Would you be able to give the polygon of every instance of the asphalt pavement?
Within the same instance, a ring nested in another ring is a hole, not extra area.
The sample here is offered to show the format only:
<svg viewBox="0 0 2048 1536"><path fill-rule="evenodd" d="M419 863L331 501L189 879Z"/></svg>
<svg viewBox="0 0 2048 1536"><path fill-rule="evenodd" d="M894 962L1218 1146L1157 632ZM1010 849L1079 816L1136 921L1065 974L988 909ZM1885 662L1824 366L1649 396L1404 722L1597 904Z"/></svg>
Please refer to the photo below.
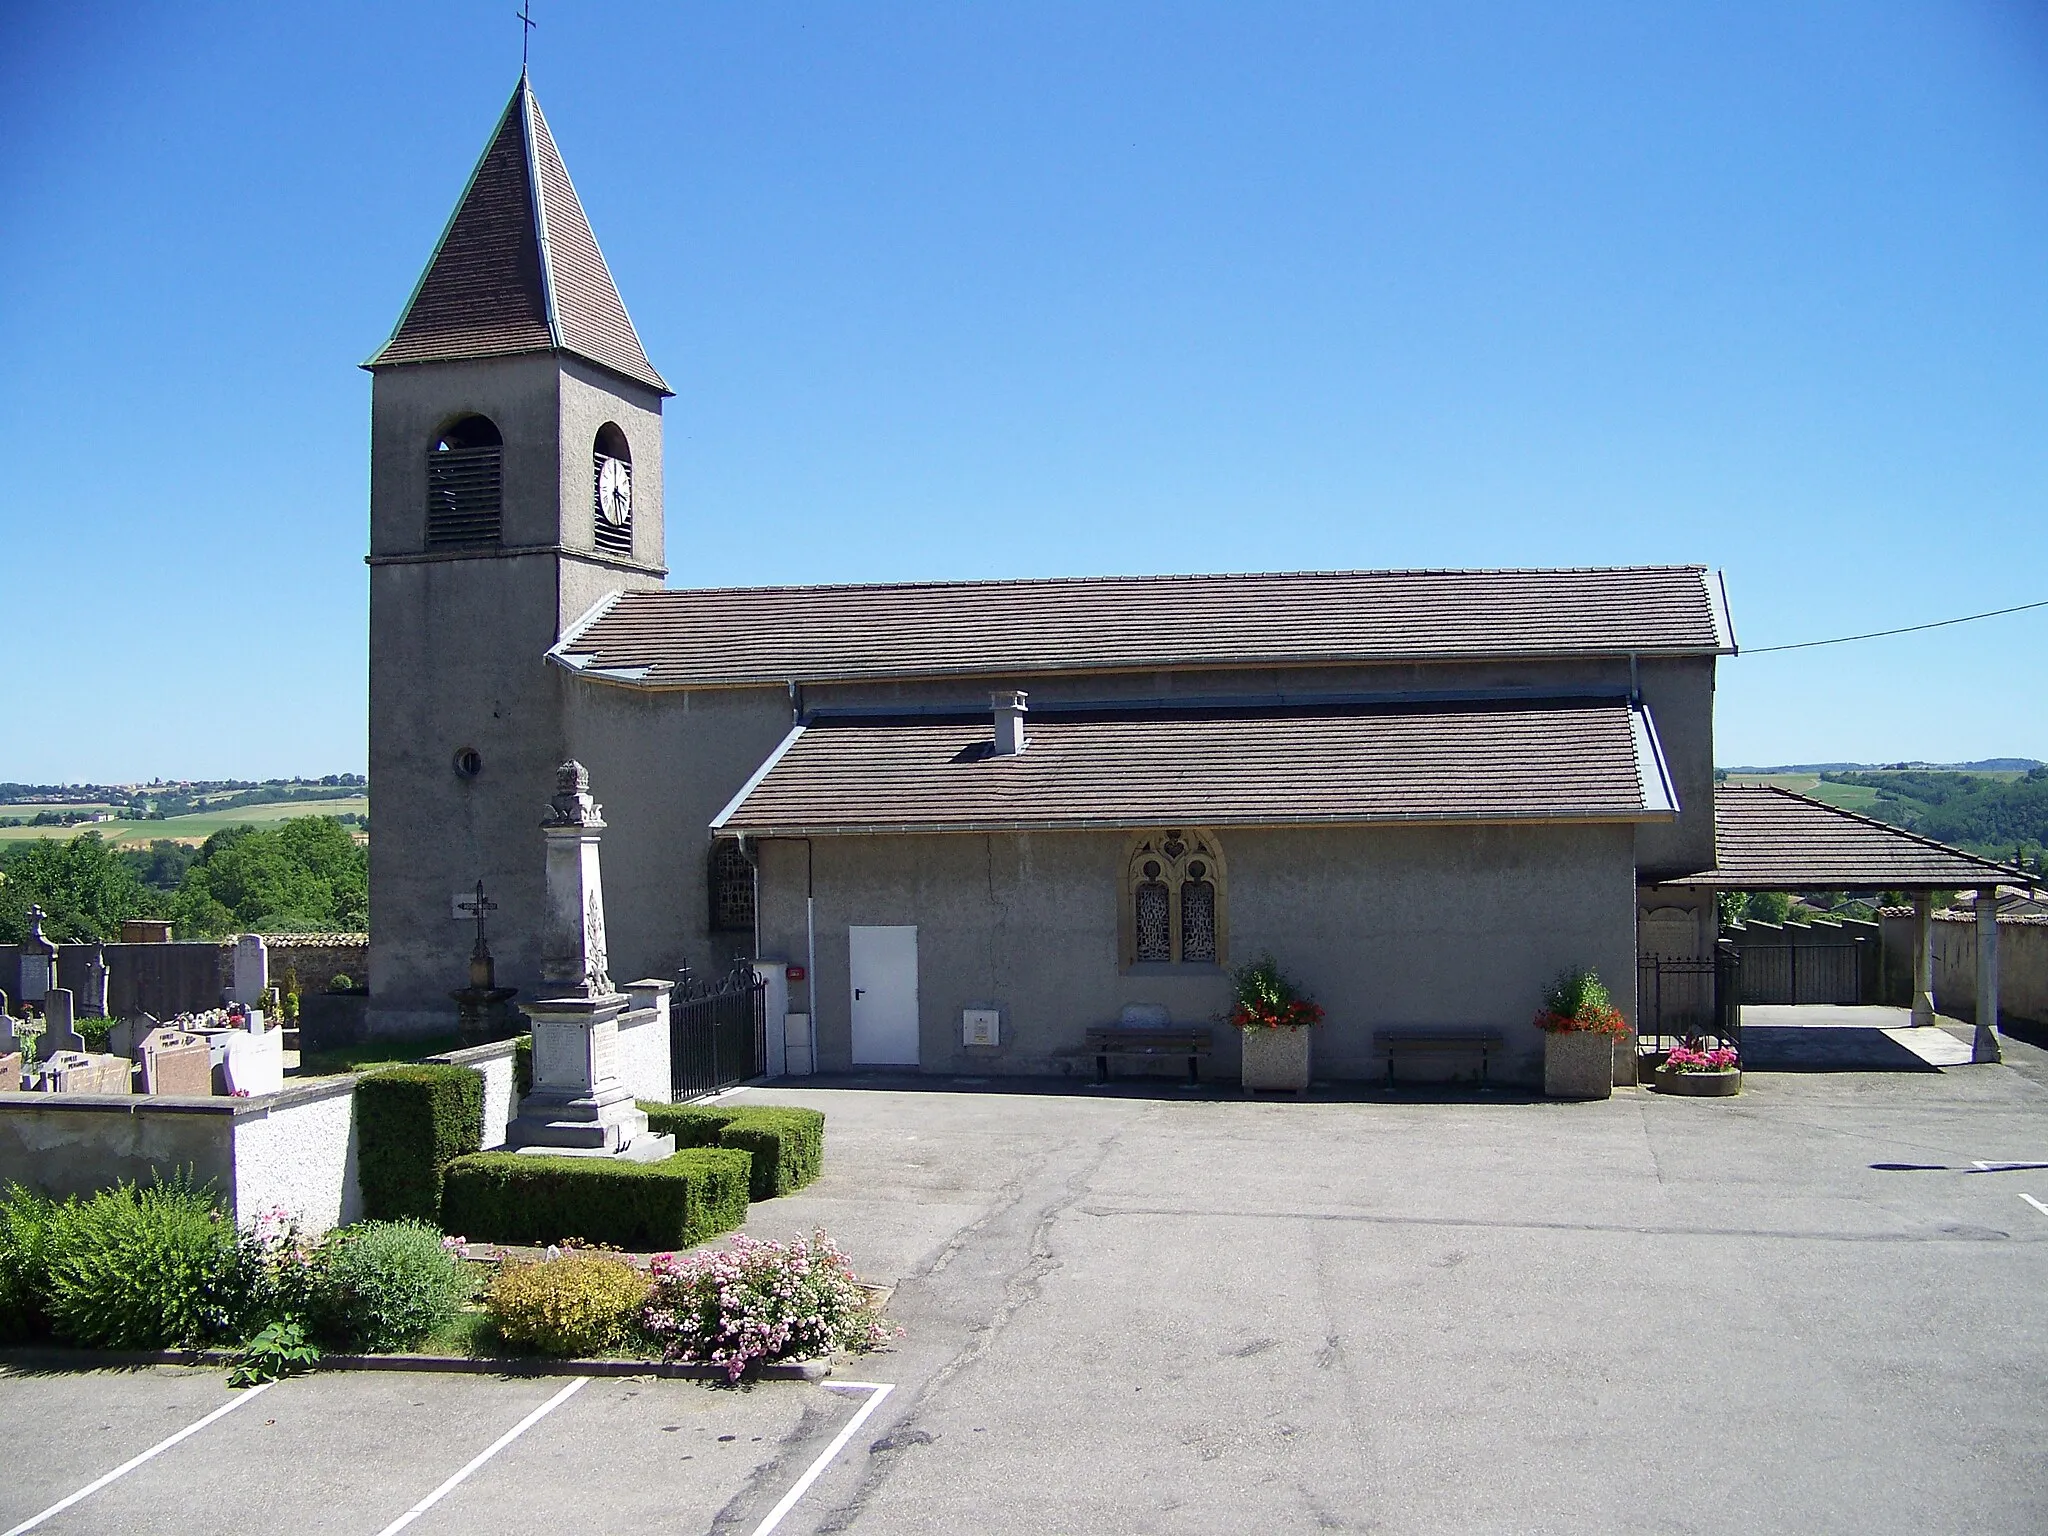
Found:
<svg viewBox="0 0 2048 1536"><path fill-rule="evenodd" d="M745 1091L742 1101L812 1104L829 1114L827 1174L807 1192L755 1207L748 1229L767 1236L824 1226L892 1296L896 1346L839 1368L841 1388L780 1382L737 1392L687 1382L595 1379L556 1402L563 1380L327 1374L276 1385L54 1516L37 1530L383 1533L521 1423L528 1423L402 1530L623 1530L824 1532L1667 1531L2041 1532L2048 1519L2048 1209L2048 1169L1980 1170L1978 1163L2048 1160L2048 1057L2010 1041L2008 1066L1752 1073L1738 1099L1678 1099L1630 1089L1601 1104L1333 1090L1281 1101L1170 1086L826 1079ZM161 1370L0 1378L7 1447L0 1526L27 1519L233 1399L216 1372ZM826 1456L863 1407L873 1415Z"/></svg>

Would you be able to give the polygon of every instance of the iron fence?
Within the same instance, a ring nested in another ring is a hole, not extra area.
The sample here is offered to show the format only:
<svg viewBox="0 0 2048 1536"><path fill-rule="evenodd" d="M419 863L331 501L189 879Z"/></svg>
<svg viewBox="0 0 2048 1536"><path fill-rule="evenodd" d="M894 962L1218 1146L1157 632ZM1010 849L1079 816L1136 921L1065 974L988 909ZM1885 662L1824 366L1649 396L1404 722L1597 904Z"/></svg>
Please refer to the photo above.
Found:
<svg viewBox="0 0 2048 1536"><path fill-rule="evenodd" d="M1740 1048L1742 1003L1745 999L1745 952L1724 941L1718 944L1712 957L1695 959L1646 955L1639 958L1638 1021L1639 1050L1646 1054L1661 1053L1682 1042L1697 1041Z"/></svg>
<svg viewBox="0 0 2048 1536"><path fill-rule="evenodd" d="M671 999L671 1087L678 1101L711 1093L761 1075L765 1070L765 985L750 963L741 960L724 977L701 983L685 966Z"/></svg>
<svg viewBox="0 0 2048 1536"><path fill-rule="evenodd" d="M1856 1004L1863 1001L1863 950L1859 943L1819 945L1807 944L1742 945L1742 1001L1762 1005L1824 1004Z"/></svg>

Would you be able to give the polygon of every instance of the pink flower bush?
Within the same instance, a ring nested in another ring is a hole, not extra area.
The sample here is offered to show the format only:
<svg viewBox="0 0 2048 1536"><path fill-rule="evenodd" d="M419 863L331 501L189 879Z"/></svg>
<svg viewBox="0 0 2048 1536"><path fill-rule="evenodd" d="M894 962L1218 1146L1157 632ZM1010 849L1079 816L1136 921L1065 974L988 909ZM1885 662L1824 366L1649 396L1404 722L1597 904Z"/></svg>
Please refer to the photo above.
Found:
<svg viewBox="0 0 2048 1536"><path fill-rule="evenodd" d="M1684 1073L1713 1073L1738 1070L1738 1053L1735 1048L1726 1046L1709 1049L1679 1044L1668 1053L1664 1065L1671 1070Z"/></svg>
<svg viewBox="0 0 2048 1536"><path fill-rule="evenodd" d="M786 1244L737 1235L723 1248L687 1255L661 1254L651 1261L655 1285L642 1313L643 1326L662 1346L665 1359L722 1367L729 1382L737 1382L754 1364L789 1358L813 1358L841 1350L860 1352L879 1347L890 1335L879 1319L873 1299L857 1282L851 1262L821 1230Z"/></svg>

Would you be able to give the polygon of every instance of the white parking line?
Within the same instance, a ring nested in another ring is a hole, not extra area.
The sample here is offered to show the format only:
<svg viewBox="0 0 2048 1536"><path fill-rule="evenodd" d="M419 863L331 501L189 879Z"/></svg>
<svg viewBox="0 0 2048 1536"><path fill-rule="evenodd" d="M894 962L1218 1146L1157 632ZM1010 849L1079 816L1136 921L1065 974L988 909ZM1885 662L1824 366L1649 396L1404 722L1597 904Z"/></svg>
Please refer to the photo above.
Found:
<svg viewBox="0 0 2048 1536"><path fill-rule="evenodd" d="M577 1376L547 1401L535 1409L409 1510L379 1532L377 1536L391 1536L409 1526L493 1457L589 1382L591 1378Z"/></svg>
<svg viewBox="0 0 2048 1536"><path fill-rule="evenodd" d="M2018 1171L2048 1169L2048 1161L1995 1161L1973 1160L1973 1171L1984 1172Z"/></svg>
<svg viewBox="0 0 2048 1536"><path fill-rule="evenodd" d="M2022 1193L2021 1197L2043 1214L2048 1216L2048 1205L2029 1194Z"/></svg>
<svg viewBox="0 0 2048 1536"><path fill-rule="evenodd" d="M751 1536L769 1536L846 1444L893 1389L893 1384L882 1384L829 1381L823 1384L834 1391L865 1391L871 1395L825 1450L755 1529Z"/></svg>
<svg viewBox="0 0 2048 1536"><path fill-rule="evenodd" d="M231 1400L194 1423L159 1442L118 1467L32 1517L12 1527L0 1536L18 1536L32 1530L221 1418L268 1389L273 1383L263 1383L241 1391Z"/></svg>

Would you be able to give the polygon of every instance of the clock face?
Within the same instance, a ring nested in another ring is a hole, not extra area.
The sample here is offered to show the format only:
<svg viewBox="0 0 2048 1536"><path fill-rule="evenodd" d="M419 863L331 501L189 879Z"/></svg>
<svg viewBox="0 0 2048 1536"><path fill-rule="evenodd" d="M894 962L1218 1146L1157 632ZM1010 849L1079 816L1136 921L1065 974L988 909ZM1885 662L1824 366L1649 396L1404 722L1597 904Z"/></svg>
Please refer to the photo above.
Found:
<svg viewBox="0 0 2048 1536"><path fill-rule="evenodd" d="M605 457L598 475L598 508L605 521L614 527L625 527L629 521L631 510L631 466L617 458Z"/></svg>

